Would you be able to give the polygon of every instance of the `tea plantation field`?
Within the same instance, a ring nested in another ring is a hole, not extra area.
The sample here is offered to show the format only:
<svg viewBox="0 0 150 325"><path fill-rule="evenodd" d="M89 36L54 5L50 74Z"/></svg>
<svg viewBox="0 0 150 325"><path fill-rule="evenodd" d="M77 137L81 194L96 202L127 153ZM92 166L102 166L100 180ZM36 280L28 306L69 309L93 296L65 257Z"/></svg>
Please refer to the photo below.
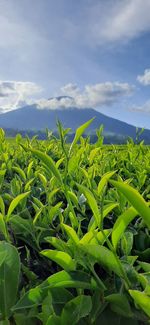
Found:
<svg viewBox="0 0 150 325"><path fill-rule="evenodd" d="M104 145L101 131L97 132L97 142L91 145L88 137L83 139L82 135L92 120L77 129L74 139L70 145L65 143L69 129L64 129L58 122L59 138L57 140L51 133L46 141L38 141L35 137L31 139L22 139L20 135L10 140L5 139L4 131L0 129L0 281L0 325L13 324L20 325L29 324L60 325L87 324L116 325L123 324L134 325L150 323L150 183L150 148L141 143L137 145L130 139L125 146Z"/></svg>

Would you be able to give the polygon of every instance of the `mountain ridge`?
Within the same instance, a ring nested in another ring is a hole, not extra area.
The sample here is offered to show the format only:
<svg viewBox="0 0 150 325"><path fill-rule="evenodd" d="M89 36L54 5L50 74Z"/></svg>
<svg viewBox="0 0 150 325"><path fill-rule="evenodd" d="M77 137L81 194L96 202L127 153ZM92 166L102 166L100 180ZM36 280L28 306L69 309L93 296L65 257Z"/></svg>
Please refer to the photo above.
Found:
<svg viewBox="0 0 150 325"><path fill-rule="evenodd" d="M122 121L107 116L91 108L85 109L74 108L60 109L51 110L47 108L48 109L40 109L34 104L32 105L28 105L24 107L1 114L0 115L0 127L6 129L16 129L24 131L25 130L44 130L47 128L53 131L56 131L56 122L58 118L60 120L64 127L70 127L73 133L77 127L93 117L96 117L88 129L88 133L89 132L93 134L98 127L103 124L104 128L104 134L112 134L116 135L129 136L135 139L136 133L136 127L132 125ZM146 129L143 133L143 138L150 140L150 130Z"/></svg>

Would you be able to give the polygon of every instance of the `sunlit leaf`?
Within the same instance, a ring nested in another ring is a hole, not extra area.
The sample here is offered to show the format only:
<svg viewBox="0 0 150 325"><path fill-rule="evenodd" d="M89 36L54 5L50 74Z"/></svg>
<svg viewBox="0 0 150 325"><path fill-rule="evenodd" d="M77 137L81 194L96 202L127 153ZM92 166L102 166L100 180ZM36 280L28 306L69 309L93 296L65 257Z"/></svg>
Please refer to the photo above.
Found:
<svg viewBox="0 0 150 325"><path fill-rule="evenodd" d="M12 167L12 168L15 172L19 174L23 181L26 181L26 176L24 171L19 167Z"/></svg>
<svg viewBox="0 0 150 325"><path fill-rule="evenodd" d="M41 304L48 291L52 288L75 288L86 289L97 290L99 289L96 281L89 275L81 271L73 271L68 273L65 271L61 271L57 273L56 273L45 280L42 284L35 288L29 290L17 303L12 309L14 311L33 307Z"/></svg>
<svg viewBox="0 0 150 325"><path fill-rule="evenodd" d="M70 153L73 147L78 141L79 139L86 129L87 129L94 119L93 117L92 119L88 121L82 125L78 128L77 129L75 135L75 136L72 143L70 147L69 153Z"/></svg>
<svg viewBox="0 0 150 325"><path fill-rule="evenodd" d="M101 215L101 219L104 220L105 217L109 216L109 213L118 206L118 203L110 203L108 204L103 206L102 210L100 214ZM89 231L90 230L94 230L97 226L96 222L95 222L94 218L91 218L90 222L88 226Z"/></svg>
<svg viewBox="0 0 150 325"><path fill-rule="evenodd" d="M7 214L7 220L9 219L14 210L18 205L24 198L28 197L29 193L30 194L29 190L28 192L21 194L20 194L15 198L14 198L10 204Z"/></svg>
<svg viewBox="0 0 150 325"><path fill-rule="evenodd" d="M128 209L122 214L119 217L116 221L113 227L112 234L112 242L115 249L117 248L117 245L122 235L129 224L138 214L138 212L133 208L131 207Z"/></svg>
<svg viewBox="0 0 150 325"><path fill-rule="evenodd" d="M82 185L77 184L78 188L79 188L80 192L82 192L86 198L89 205L93 213L95 219L96 225L100 227L101 223L102 219L101 221L101 216L99 210L96 200L94 197L94 196L90 190L84 186Z"/></svg>
<svg viewBox="0 0 150 325"><path fill-rule="evenodd" d="M2 197L0 195L0 210L3 215L5 215L5 205Z"/></svg>
<svg viewBox="0 0 150 325"><path fill-rule="evenodd" d="M117 172L115 171L111 171L113 172L108 172L102 176L102 177L98 185L98 193L100 196L102 192L109 179Z"/></svg>
<svg viewBox="0 0 150 325"><path fill-rule="evenodd" d="M76 264L74 260L70 257L70 255L64 252L55 250L50 250L49 249L41 251L41 254L46 257L52 260L62 267L63 269L67 271L71 271L75 270L76 266Z"/></svg>
<svg viewBox="0 0 150 325"><path fill-rule="evenodd" d="M140 216L142 216L143 219L147 226L150 228L150 208L148 208L147 204L143 197L139 194L137 190L133 188L129 185L122 182L110 181L110 183L116 187L119 191L125 195L125 196L130 202L135 209L136 209Z"/></svg>
<svg viewBox="0 0 150 325"><path fill-rule="evenodd" d="M60 173L54 162L51 157L44 153L40 151L35 149L31 149L31 152L44 163L49 170L49 171L53 173L60 183L62 183L62 181Z"/></svg>
<svg viewBox="0 0 150 325"><path fill-rule="evenodd" d="M108 270L113 272L119 276L122 277L122 274L120 268L116 259L113 253L109 249L105 247L100 245L95 245L90 244L86 245L81 245L79 246L82 251L92 257L94 262L97 263L98 263Z"/></svg>
<svg viewBox="0 0 150 325"><path fill-rule="evenodd" d="M79 243L79 239L78 236L73 228L65 224L61 224L61 226L66 232L68 236L74 243L74 244L78 244Z"/></svg>
<svg viewBox="0 0 150 325"><path fill-rule="evenodd" d="M144 311L146 315L150 317L150 297L148 296L143 292L141 292L137 290L129 290L129 292L132 297L137 305Z"/></svg>

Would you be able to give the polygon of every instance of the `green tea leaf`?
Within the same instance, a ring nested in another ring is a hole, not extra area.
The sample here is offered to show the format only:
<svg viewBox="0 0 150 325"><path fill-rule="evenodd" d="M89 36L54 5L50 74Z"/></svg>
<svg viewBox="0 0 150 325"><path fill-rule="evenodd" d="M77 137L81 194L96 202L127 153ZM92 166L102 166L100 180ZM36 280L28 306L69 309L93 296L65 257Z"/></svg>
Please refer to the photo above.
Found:
<svg viewBox="0 0 150 325"><path fill-rule="evenodd" d="M84 235L80 241L80 244L89 244L87 243L94 244L98 244L103 245L106 240L106 236L108 237L111 233L112 229L106 229L102 231L104 232L100 231L98 233L98 229L96 230L91 230Z"/></svg>
<svg viewBox="0 0 150 325"><path fill-rule="evenodd" d="M122 294L118 293L114 293L116 294L112 294L106 297L105 298L106 301L110 303L110 308L111 306L112 311L116 312L116 313L125 317L132 317L133 315L130 305L126 296Z"/></svg>
<svg viewBox="0 0 150 325"><path fill-rule="evenodd" d="M80 192L82 192L86 198L89 205L93 213L96 224L96 225L100 227L101 223L101 217L98 207L96 200L93 195L91 191L89 189L82 185L77 184L78 188L79 188Z"/></svg>
<svg viewBox="0 0 150 325"><path fill-rule="evenodd" d="M93 117L92 119L91 119L82 125L78 128L77 129L75 135L75 136L69 150L69 154L70 154L73 147L78 141L79 139L86 129L87 128L88 128L90 124L91 124L94 119Z"/></svg>
<svg viewBox="0 0 150 325"><path fill-rule="evenodd" d="M28 179L32 177L32 173L33 161L31 161L28 166L27 169L27 177Z"/></svg>
<svg viewBox="0 0 150 325"><path fill-rule="evenodd" d="M52 288L77 288L84 289L97 290L99 289L97 283L94 278L93 278L88 274L81 271L73 271L71 272L61 271L57 273L56 273L45 280L42 284L37 287L26 292L12 309L14 311L33 307L41 304L43 300L46 296L48 291Z"/></svg>
<svg viewBox="0 0 150 325"><path fill-rule="evenodd" d="M56 167L59 168L59 167L65 159L64 158L60 158L56 163Z"/></svg>
<svg viewBox="0 0 150 325"><path fill-rule="evenodd" d="M99 152L100 150L99 146L98 148L96 148L92 149L89 156L89 160L90 164L92 164L95 157Z"/></svg>
<svg viewBox="0 0 150 325"><path fill-rule="evenodd" d="M115 171L111 172L108 172L103 175L98 185L98 195L101 195L102 192L109 179L117 172Z"/></svg>
<svg viewBox="0 0 150 325"><path fill-rule="evenodd" d="M7 214L7 221L8 221L15 208L17 207L20 202L30 194L30 192L25 192L27 193L20 194L15 198L14 198L10 204Z"/></svg>
<svg viewBox="0 0 150 325"><path fill-rule="evenodd" d="M0 231L4 236L7 241L8 238L7 230L6 226L4 218L4 217L0 212Z"/></svg>
<svg viewBox="0 0 150 325"><path fill-rule="evenodd" d="M90 312L92 308L92 303L91 298L92 297L88 296L81 295L77 297L68 302L65 306L62 312L61 317L61 325L79 324L80 319L87 316Z"/></svg>
<svg viewBox="0 0 150 325"><path fill-rule="evenodd" d="M72 202L75 206L78 206L78 200L76 196L72 191L68 191L68 194Z"/></svg>
<svg viewBox="0 0 150 325"><path fill-rule="evenodd" d="M51 157L44 153L40 151L35 149L31 149L31 152L43 162L49 170L49 171L53 173L56 178L61 184L62 182L61 176L59 172L59 171Z"/></svg>
<svg viewBox="0 0 150 325"><path fill-rule="evenodd" d="M33 178L31 179L26 183L24 188L26 192L27 191L30 191L31 187L31 185L35 179L36 178Z"/></svg>
<svg viewBox="0 0 150 325"><path fill-rule="evenodd" d="M35 225L37 221L40 217L43 211L43 207L41 208L37 211L35 216L33 220L33 225Z"/></svg>
<svg viewBox="0 0 150 325"><path fill-rule="evenodd" d="M78 244L79 243L79 239L74 229L71 227L65 224L61 224L62 227L66 232L68 236L72 241L73 242L75 243L73 244Z"/></svg>
<svg viewBox="0 0 150 325"><path fill-rule="evenodd" d="M118 203L111 203L107 204L103 206L103 210L101 215L101 219L104 220L104 218L108 216L110 212L118 206ZM94 218L91 218L90 222L88 226L88 229L93 230L97 227L95 226L97 226L95 221Z"/></svg>
<svg viewBox="0 0 150 325"><path fill-rule="evenodd" d="M45 176L43 174L39 173L37 174L39 175L37 175L40 179L44 187L46 188L47 184L47 180Z"/></svg>
<svg viewBox="0 0 150 325"><path fill-rule="evenodd" d="M55 206L52 206L49 210L48 219L49 217L50 222L54 221L53 220L53 218L54 218L59 214L61 206L62 206L62 202L58 202Z"/></svg>
<svg viewBox="0 0 150 325"><path fill-rule="evenodd" d="M149 263L138 261L138 263L145 272L150 272L150 263Z"/></svg>
<svg viewBox="0 0 150 325"><path fill-rule="evenodd" d="M9 221L12 227L16 234L22 234L22 238L24 236L31 235L29 236L34 237L34 230L33 225L31 220L22 218L18 215L15 215L15 216L9 219Z"/></svg>
<svg viewBox="0 0 150 325"><path fill-rule="evenodd" d="M26 176L24 171L19 167L12 167L12 168L15 172L19 174L23 181L26 181Z"/></svg>
<svg viewBox="0 0 150 325"><path fill-rule="evenodd" d="M116 187L120 192L124 194L124 195L129 201L137 211L139 214L143 219L147 226L150 228L150 210L147 205L146 201L144 199L138 192L138 191L133 188L129 185L122 182L110 181L110 183Z"/></svg>
<svg viewBox="0 0 150 325"><path fill-rule="evenodd" d="M137 305L144 311L146 315L150 317L150 297L148 296L143 292L141 292L137 290L129 290L129 292L132 297Z"/></svg>
<svg viewBox="0 0 150 325"><path fill-rule="evenodd" d="M102 233L102 231L98 231L100 232L94 234L94 238L91 239L90 244L98 244L103 245L105 243L106 239L107 236L108 238L111 233L112 229L104 229Z"/></svg>
<svg viewBox="0 0 150 325"><path fill-rule="evenodd" d="M56 314L60 314L65 304L72 299L73 299L73 296L71 292L67 289L60 287L62 288L51 288L50 291L52 299L53 307Z"/></svg>
<svg viewBox="0 0 150 325"><path fill-rule="evenodd" d="M112 234L112 242L115 249L117 248L117 245L122 235L129 224L138 214L138 212L132 207L131 207L128 209L122 214L120 216L116 221L113 227Z"/></svg>
<svg viewBox="0 0 150 325"><path fill-rule="evenodd" d="M79 248L85 253L92 257L94 263L98 263L108 270L113 272L119 276L120 277L122 277L122 274L120 268L114 255L109 249L105 247L100 245L95 245L89 244L87 245L80 245Z"/></svg>
<svg viewBox="0 0 150 325"><path fill-rule="evenodd" d="M65 251L65 250L67 247L67 243L62 240L62 239L54 237L47 237L45 238L44 238L46 242L50 243L52 246L61 251Z"/></svg>
<svg viewBox="0 0 150 325"><path fill-rule="evenodd" d="M3 215L5 215L5 205L2 197L0 195L0 210Z"/></svg>
<svg viewBox="0 0 150 325"><path fill-rule="evenodd" d="M81 237L80 244L84 244L82 245L87 244L93 239L94 235L96 236L96 232L97 234L98 230L95 230L87 232L82 238Z"/></svg>
<svg viewBox="0 0 150 325"><path fill-rule="evenodd" d="M75 261L71 258L69 254L66 253L61 251L51 250L44 250L40 252L42 253L41 254L46 257L52 260L62 267L65 270L69 272L75 270L76 266L76 265Z"/></svg>
<svg viewBox="0 0 150 325"><path fill-rule="evenodd" d="M130 231L126 231L123 235L121 239L121 249L125 256L126 254L126 256L130 255L133 245L133 233Z"/></svg>
<svg viewBox="0 0 150 325"><path fill-rule="evenodd" d="M31 308L35 306L41 305L48 293L48 288L41 289L40 286L38 286L34 288L29 290L29 291L25 293L17 303L16 305L15 305L11 308L13 312L16 311Z"/></svg>
<svg viewBox="0 0 150 325"><path fill-rule="evenodd" d="M3 254L5 255L3 262L0 266L0 298L1 296L0 303L0 312L2 313L3 317L9 317L11 308L15 303L17 295L19 281L20 267L20 262L19 255L16 248L10 244L6 242L1 242L0 245L0 257L2 253Z"/></svg>
<svg viewBox="0 0 150 325"><path fill-rule="evenodd" d="M0 268L1 266L5 260L7 254L6 250L2 251L0 253Z"/></svg>
<svg viewBox="0 0 150 325"><path fill-rule="evenodd" d="M59 316L55 315L51 315L48 319L46 323L46 325L61 325L61 318Z"/></svg>

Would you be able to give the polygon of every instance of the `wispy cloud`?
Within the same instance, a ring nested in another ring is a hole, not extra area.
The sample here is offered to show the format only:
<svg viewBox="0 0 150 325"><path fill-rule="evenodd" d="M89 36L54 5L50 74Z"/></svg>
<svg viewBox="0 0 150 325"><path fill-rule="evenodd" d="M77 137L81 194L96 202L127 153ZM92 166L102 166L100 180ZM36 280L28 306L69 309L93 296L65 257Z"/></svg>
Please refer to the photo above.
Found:
<svg viewBox="0 0 150 325"><path fill-rule="evenodd" d="M33 22L29 17L28 12L29 8L33 10L30 5L25 8L27 11L25 16L23 11L18 1L15 2L11 0L10 1L0 0L0 40L1 60L6 61L8 57L9 59L8 63L7 60L5 70L2 65L1 70L8 71L11 70L7 74L9 76L12 69L14 72L14 76L17 72L20 76L21 74L20 72L24 70L27 64L33 64L38 60L42 49L44 52L47 45L47 41L43 34L38 30ZM22 0L22 7L25 7L25 2ZM7 70L7 64L11 67Z"/></svg>
<svg viewBox="0 0 150 325"><path fill-rule="evenodd" d="M65 95L69 96L74 97L78 96L80 93L80 88L76 85L78 84L74 84L71 83L67 84L65 86L61 87L60 92Z"/></svg>
<svg viewBox="0 0 150 325"><path fill-rule="evenodd" d="M142 113L146 113L150 114L150 100L146 101L143 105L135 105L130 108L130 112L131 111Z"/></svg>
<svg viewBox="0 0 150 325"><path fill-rule="evenodd" d="M145 70L143 75L139 75L137 76L137 80L143 85L145 86L150 85L150 69L147 69Z"/></svg>
<svg viewBox="0 0 150 325"><path fill-rule="evenodd" d="M90 27L88 31L88 37L94 40L96 44L100 44L103 42L111 42L109 43L118 42L125 42L139 36L140 35L145 32L150 31L150 14L149 16L150 8L150 0L118 0L114 1L110 0L105 1L98 1L90 6L88 13L88 16L90 24Z"/></svg>
<svg viewBox="0 0 150 325"><path fill-rule="evenodd" d="M0 104L1 112L5 112L10 110L15 109L22 106L29 101L32 96L32 99L34 95L42 90L39 86L32 82L16 81L0 81Z"/></svg>
<svg viewBox="0 0 150 325"><path fill-rule="evenodd" d="M76 85L72 84L68 84L61 88L61 92L64 96L57 98L53 98L48 100L42 99L37 102L38 108L41 109L65 109L72 107L76 107L80 109L87 108L98 108L102 106L110 106L117 102L120 99L125 96L130 96L133 92L134 86L127 84L129 83L109 82L104 83L100 83L93 85L86 85L82 91Z"/></svg>

